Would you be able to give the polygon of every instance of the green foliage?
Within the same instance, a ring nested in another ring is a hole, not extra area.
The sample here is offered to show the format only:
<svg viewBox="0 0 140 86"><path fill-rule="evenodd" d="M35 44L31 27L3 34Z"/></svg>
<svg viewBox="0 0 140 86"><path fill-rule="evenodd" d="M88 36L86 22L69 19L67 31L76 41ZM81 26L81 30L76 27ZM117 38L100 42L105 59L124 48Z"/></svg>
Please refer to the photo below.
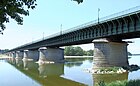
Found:
<svg viewBox="0 0 140 86"><path fill-rule="evenodd" d="M67 46L69 47L65 47L64 54L67 56L83 56L84 51L83 50L81 47L77 47Z"/></svg>
<svg viewBox="0 0 140 86"><path fill-rule="evenodd" d="M129 51L128 54L129 56L133 56L132 55Z"/></svg>
<svg viewBox="0 0 140 86"><path fill-rule="evenodd" d="M117 81L109 83L108 84L102 81L98 83L98 86L140 86L140 80L138 79L139 80L134 80L126 81L128 80L121 81Z"/></svg>
<svg viewBox="0 0 140 86"><path fill-rule="evenodd" d="M99 70L101 71L107 71L105 72L110 71L116 72L121 68L119 67L108 67L104 68L104 67Z"/></svg>
<svg viewBox="0 0 140 86"><path fill-rule="evenodd" d="M16 24L22 25L23 23L23 17L21 17L21 15L28 16L29 14L28 8L29 9L34 9L37 4L36 3L35 4L36 0L0 0L0 24L1 30L0 31L2 34L2 31L6 28L4 24L4 23L8 23L9 21L9 16L12 20L13 19L18 23Z"/></svg>
<svg viewBox="0 0 140 86"><path fill-rule="evenodd" d="M67 56L81 56L85 55L89 56L93 56L93 50L85 51L80 47L76 47L69 46L65 47L64 54Z"/></svg>
<svg viewBox="0 0 140 86"><path fill-rule="evenodd" d="M89 56L93 56L93 52L95 51L92 50L87 50L89 51L85 51L85 55Z"/></svg>
<svg viewBox="0 0 140 86"><path fill-rule="evenodd" d="M83 0L74 0L72 1L77 1L78 3L79 4L83 2Z"/></svg>
<svg viewBox="0 0 140 86"><path fill-rule="evenodd" d="M64 54L67 56L73 55L74 54L74 50L73 47L69 46L67 47L65 47Z"/></svg>
<svg viewBox="0 0 140 86"><path fill-rule="evenodd" d="M122 67L122 68L128 71L130 71L130 72L139 70L140 68L138 65L133 64L128 66L124 67L126 66Z"/></svg>
<svg viewBox="0 0 140 86"><path fill-rule="evenodd" d="M9 49L5 49L1 50L0 48L0 54L4 53L5 52L9 51Z"/></svg>
<svg viewBox="0 0 140 86"><path fill-rule="evenodd" d="M131 80L125 85L128 86L140 86L140 80Z"/></svg>
<svg viewBox="0 0 140 86"><path fill-rule="evenodd" d="M100 86L106 86L104 82L105 81L101 81L97 84Z"/></svg>
<svg viewBox="0 0 140 86"><path fill-rule="evenodd" d="M78 56L82 56L84 51L83 50L81 47L74 47L75 55Z"/></svg>

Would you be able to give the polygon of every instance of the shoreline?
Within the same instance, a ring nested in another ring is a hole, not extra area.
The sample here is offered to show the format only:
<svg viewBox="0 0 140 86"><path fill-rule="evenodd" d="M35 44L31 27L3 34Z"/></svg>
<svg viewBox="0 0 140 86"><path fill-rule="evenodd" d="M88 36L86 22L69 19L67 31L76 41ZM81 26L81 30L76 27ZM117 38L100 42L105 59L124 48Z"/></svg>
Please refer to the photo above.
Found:
<svg viewBox="0 0 140 86"><path fill-rule="evenodd" d="M93 58L95 56L64 56L64 58Z"/></svg>
<svg viewBox="0 0 140 86"><path fill-rule="evenodd" d="M13 57L9 57L5 55L0 55L0 60L4 60L11 59Z"/></svg>

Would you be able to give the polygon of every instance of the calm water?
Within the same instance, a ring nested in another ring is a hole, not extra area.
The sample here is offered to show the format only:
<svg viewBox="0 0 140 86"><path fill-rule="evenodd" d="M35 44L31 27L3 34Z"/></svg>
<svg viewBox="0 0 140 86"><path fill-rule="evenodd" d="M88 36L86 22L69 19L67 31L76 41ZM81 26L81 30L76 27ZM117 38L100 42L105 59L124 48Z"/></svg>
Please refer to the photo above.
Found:
<svg viewBox="0 0 140 86"><path fill-rule="evenodd" d="M7 61L0 60L0 86L87 86L92 86L96 83L97 83L101 80L105 80L103 81L108 82L119 80L125 80L136 79L140 79L140 70L128 73L118 74L93 74L95 75L85 72L84 70L88 68L92 68L93 64L92 58L88 58L84 59L65 59L69 62L67 62L63 64L43 64L45 65L40 64L30 61L14 60L10 60L9 64ZM140 56L133 56L129 61L130 64L138 64L140 67Z"/></svg>

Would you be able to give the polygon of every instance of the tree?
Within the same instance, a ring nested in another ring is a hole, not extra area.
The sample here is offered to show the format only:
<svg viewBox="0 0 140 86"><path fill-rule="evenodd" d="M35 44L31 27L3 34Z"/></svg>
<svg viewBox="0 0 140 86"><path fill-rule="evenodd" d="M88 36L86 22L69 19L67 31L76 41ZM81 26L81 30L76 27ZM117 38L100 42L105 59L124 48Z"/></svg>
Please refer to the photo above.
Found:
<svg viewBox="0 0 140 86"><path fill-rule="evenodd" d="M17 23L17 24L22 25L23 23L23 17L21 17L21 15L28 16L29 14L28 8L29 9L34 9L37 4L36 5L36 0L0 0L0 26L1 30L0 28L0 33L3 34L2 31L6 28L4 24L4 23L8 23L10 18L15 20Z"/></svg>
<svg viewBox="0 0 140 86"><path fill-rule="evenodd" d="M89 56L93 56L93 54L94 50L88 50L87 52L86 50L86 55Z"/></svg>
<svg viewBox="0 0 140 86"><path fill-rule="evenodd" d="M128 55L131 56L132 56L132 53L128 52Z"/></svg>
<svg viewBox="0 0 140 86"><path fill-rule="evenodd" d="M18 23L16 24L23 25L23 17L20 15L29 16L29 11L27 10L31 8L32 9L33 9L35 8L37 4L36 5L36 0L0 0L0 26L1 30L0 28L0 33L3 34L3 30L6 28L5 23L9 23L10 22L9 20L9 16L12 20L13 19ZM71 0L73 1L77 1L78 3L79 4L83 2L83 0Z"/></svg>
<svg viewBox="0 0 140 86"><path fill-rule="evenodd" d="M77 1L78 3L79 4L83 2L83 0L74 0L72 1Z"/></svg>
<svg viewBox="0 0 140 86"><path fill-rule="evenodd" d="M65 47L64 54L67 56L71 56L75 54L74 51L75 53L74 47L70 46L66 46L68 47Z"/></svg>
<svg viewBox="0 0 140 86"><path fill-rule="evenodd" d="M73 55L78 56L83 56L84 52L84 50L80 47L74 47L74 52L75 54Z"/></svg>
<svg viewBox="0 0 140 86"><path fill-rule="evenodd" d="M64 53L66 56L81 56L85 55L89 56L93 56L93 50L84 51L82 48L77 46L78 47L67 46L66 48L65 46Z"/></svg>

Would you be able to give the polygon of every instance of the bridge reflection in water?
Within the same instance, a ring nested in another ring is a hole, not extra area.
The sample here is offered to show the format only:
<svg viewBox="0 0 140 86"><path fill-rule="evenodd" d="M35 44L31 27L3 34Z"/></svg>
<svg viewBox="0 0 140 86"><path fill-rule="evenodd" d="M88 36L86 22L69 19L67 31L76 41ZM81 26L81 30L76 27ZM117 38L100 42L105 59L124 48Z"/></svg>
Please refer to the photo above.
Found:
<svg viewBox="0 0 140 86"><path fill-rule="evenodd" d="M35 63L34 61L30 61L24 60L15 59L11 58L13 59L8 62L15 67L20 71L25 74L39 83L44 86L85 86L85 84L80 83L70 80L69 80L65 78L61 77L64 73L64 64L59 64L61 63L55 64L43 64Z"/></svg>
<svg viewBox="0 0 140 86"><path fill-rule="evenodd" d="M44 86L83 86L87 85L89 86L93 86L101 81L108 82L106 83L118 80L128 80L128 73L118 74L92 74L88 73L81 69L88 68L92 67L92 58L84 59L65 59L69 62L63 63L65 64L60 63L50 64L42 64L36 63L33 61L21 60L12 58L9 62L11 64L15 67L20 71L26 75L33 79L37 82Z"/></svg>

